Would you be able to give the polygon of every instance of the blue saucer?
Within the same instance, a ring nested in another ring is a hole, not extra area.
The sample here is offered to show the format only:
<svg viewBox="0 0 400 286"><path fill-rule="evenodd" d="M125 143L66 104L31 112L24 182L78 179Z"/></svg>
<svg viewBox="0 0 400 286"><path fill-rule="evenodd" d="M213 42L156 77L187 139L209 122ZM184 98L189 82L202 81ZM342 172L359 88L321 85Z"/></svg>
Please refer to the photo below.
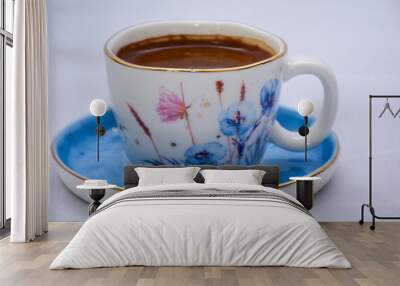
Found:
<svg viewBox="0 0 400 286"><path fill-rule="evenodd" d="M102 125L107 129L106 133L100 140L100 163L96 162L96 138L95 133L96 127L95 118L92 116L88 116L66 127L54 138L52 146L52 154L59 168L59 174L66 185L73 189L75 182L71 182L71 178L67 178L67 174L79 180L88 178L99 179L106 179L110 184L123 185L122 171L124 166L130 163L125 153L122 140L116 127L116 122L112 111L108 111L101 119ZM280 166L280 180L281 186L289 183L289 177L294 176L317 175L332 166L336 159L338 152L338 142L336 137L333 133L319 145L309 150L308 157L308 162L304 162L304 153L288 151L270 143L264 156L263 163ZM280 107L277 114L277 119L283 127L295 131L303 124L303 119L298 113L291 109L284 107Z"/></svg>

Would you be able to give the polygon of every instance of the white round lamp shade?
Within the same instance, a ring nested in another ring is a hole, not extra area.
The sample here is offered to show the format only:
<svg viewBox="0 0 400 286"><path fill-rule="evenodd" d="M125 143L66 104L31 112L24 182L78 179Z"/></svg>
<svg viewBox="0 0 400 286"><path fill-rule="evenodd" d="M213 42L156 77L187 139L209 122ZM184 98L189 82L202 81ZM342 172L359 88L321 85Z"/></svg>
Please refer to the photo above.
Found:
<svg viewBox="0 0 400 286"><path fill-rule="evenodd" d="M314 108L314 107L311 101L307 100L301 100L298 104L298 113L303 116L308 116L313 112Z"/></svg>
<svg viewBox="0 0 400 286"><path fill-rule="evenodd" d="M94 99L90 104L90 111L93 116L102 116L105 114L107 107L106 103L104 100L100 99Z"/></svg>

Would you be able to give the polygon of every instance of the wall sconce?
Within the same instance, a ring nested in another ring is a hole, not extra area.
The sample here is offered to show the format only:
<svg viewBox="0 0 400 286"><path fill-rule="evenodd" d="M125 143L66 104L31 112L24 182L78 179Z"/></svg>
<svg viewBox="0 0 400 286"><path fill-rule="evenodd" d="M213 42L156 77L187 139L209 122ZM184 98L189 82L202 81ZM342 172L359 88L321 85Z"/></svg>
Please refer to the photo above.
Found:
<svg viewBox="0 0 400 286"><path fill-rule="evenodd" d="M96 117L96 126L97 146L97 162L99 162L99 144L100 142L99 137L104 135L106 131L104 127L100 124L100 118L105 114L107 106L105 101L101 99L94 99L90 104L90 111L92 115Z"/></svg>
<svg viewBox="0 0 400 286"><path fill-rule="evenodd" d="M307 162L307 135L309 134L308 121L308 117L313 111L314 107L311 101L307 100L301 100L298 104L298 113L303 116L304 120L303 126L299 127L298 133L305 138L305 162Z"/></svg>

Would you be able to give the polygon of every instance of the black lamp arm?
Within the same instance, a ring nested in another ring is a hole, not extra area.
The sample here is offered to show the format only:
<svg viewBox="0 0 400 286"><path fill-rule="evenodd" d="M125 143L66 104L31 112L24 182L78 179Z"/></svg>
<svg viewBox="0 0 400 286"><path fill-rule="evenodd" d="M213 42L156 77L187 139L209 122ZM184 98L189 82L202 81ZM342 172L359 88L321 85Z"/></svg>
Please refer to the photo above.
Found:
<svg viewBox="0 0 400 286"><path fill-rule="evenodd" d="M106 132L105 128L100 124L100 116L96 116L96 134L100 136L103 136Z"/></svg>
<svg viewBox="0 0 400 286"><path fill-rule="evenodd" d="M307 135L309 134L308 121L308 116L304 116L304 121L303 125L299 128L298 132L301 136L305 137L305 144L304 149L305 154L305 159L306 163L308 161L307 150Z"/></svg>
<svg viewBox="0 0 400 286"><path fill-rule="evenodd" d="M303 125L299 128L298 133L302 136L304 137L309 134L308 121L308 116L304 116L304 121Z"/></svg>
<svg viewBox="0 0 400 286"><path fill-rule="evenodd" d="M100 124L100 116L96 116L96 128L97 146L97 162L99 162L99 153L100 153L99 149L100 141L100 137L104 135L106 131L104 127Z"/></svg>

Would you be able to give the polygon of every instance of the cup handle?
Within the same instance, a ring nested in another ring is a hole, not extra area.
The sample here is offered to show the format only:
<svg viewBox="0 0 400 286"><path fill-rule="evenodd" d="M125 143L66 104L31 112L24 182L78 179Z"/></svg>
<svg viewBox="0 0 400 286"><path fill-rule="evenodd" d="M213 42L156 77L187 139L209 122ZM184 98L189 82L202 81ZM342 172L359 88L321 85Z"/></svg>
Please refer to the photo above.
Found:
<svg viewBox="0 0 400 286"><path fill-rule="evenodd" d="M324 95L322 107L320 115L309 129L309 133L307 137L309 147L313 147L321 142L329 135L336 117L338 102L338 89L336 79L333 72L330 67L315 58L309 57L295 57L289 59L286 67L283 73L283 80L286 81L298 75L305 74L310 74L319 78L322 84L324 91ZM304 137L300 136L297 132L290 131L282 127L276 120L272 128L270 140L281 147L289 150L298 151L304 149Z"/></svg>

